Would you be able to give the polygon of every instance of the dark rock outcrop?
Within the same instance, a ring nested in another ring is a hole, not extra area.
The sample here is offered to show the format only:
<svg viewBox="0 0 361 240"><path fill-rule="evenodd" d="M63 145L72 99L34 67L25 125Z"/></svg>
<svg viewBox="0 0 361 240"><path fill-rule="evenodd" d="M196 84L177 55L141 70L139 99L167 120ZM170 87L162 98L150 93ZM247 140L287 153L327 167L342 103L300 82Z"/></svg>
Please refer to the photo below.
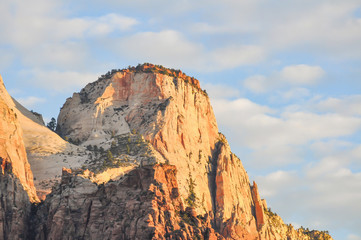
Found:
<svg viewBox="0 0 361 240"><path fill-rule="evenodd" d="M28 194L23 188L19 180L12 172L12 164L1 157L0 158L1 169L0 174L0 239L11 240L24 239L28 239L28 234L29 220L31 209L31 205Z"/></svg>
<svg viewBox="0 0 361 240"><path fill-rule="evenodd" d="M176 167L168 165L156 165L135 169L118 181L108 183L104 185L98 185L70 170L64 169L61 183L47 198L39 207L36 213L36 217L33 223L34 239L168 239L223 239L212 229L209 216L199 216L190 208L185 209L180 195L176 178Z"/></svg>

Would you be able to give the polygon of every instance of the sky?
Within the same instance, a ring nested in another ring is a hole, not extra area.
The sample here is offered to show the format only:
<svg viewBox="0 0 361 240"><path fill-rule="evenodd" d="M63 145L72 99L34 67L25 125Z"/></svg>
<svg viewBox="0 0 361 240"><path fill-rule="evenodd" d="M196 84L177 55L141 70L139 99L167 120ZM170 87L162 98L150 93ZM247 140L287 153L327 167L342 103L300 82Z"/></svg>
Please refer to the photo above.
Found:
<svg viewBox="0 0 361 240"><path fill-rule="evenodd" d="M361 0L228 0L168 1L164 0L102 1L36 0L30 1L0 0L0 73L10 94L28 108L43 114L46 122L57 115L66 98L111 69L117 69L148 62L178 69L200 80L202 86L209 94L217 119L220 131L226 135L232 149L242 161L251 179L258 183L261 197L267 199L268 205L288 223L313 229L326 230L337 240L361 240L361 7Z"/></svg>

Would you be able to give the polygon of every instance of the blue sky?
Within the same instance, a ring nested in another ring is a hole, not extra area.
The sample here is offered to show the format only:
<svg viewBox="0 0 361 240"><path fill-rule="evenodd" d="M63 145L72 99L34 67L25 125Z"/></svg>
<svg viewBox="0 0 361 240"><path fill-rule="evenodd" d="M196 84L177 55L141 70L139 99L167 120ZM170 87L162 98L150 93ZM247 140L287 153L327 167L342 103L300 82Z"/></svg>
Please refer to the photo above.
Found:
<svg viewBox="0 0 361 240"><path fill-rule="evenodd" d="M43 114L46 120L57 115L66 98L107 71L145 62L151 62L173 68L177 68L198 79L210 95L220 129L227 137L233 150L242 160L251 178L258 182L262 197L266 198L270 207L287 222L323 230L329 230L335 239L361 240L361 137L361 0L336 1L332 0L263 0L187 1L144 0L124 1L83 1L37 0L31 1L1 0L0 5L0 72L10 93L27 107Z"/></svg>

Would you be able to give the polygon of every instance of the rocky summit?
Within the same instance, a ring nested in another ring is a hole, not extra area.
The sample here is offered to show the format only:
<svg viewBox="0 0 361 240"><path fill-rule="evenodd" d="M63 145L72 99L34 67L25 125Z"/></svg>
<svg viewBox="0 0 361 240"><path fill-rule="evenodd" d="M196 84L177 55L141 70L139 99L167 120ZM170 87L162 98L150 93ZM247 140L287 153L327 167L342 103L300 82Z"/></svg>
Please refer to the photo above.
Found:
<svg viewBox="0 0 361 240"><path fill-rule="evenodd" d="M291 225L284 223L280 216L272 212L259 192L256 182L251 183L240 159L232 152L225 136L219 132L214 114L206 91L202 90L198 81L180 71L153 64L144 64L134 67L110 71L66 100L59 114L56 134L42 125L38 115L28 111L12 100L1 81L0 88L0 143L1 177L0 239L201 239L250 239L254 240L293 239L309 240L320 239L333 239L326 231L309 230L304 228L296 229Z"/></svg>

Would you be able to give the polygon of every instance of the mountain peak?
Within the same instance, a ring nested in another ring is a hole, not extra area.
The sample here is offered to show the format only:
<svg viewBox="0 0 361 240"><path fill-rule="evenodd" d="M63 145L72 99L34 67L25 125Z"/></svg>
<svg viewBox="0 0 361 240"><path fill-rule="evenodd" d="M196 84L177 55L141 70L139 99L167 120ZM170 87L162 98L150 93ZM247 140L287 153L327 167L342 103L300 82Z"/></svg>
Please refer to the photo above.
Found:
<svg viewBox="0 0 361 240"><path fill-rule="evenodd" d="M189 83L196 88L203 91L205 94L206 92L207 91L201 89L200 85L199 80L193 77L191 77L184 73L180 70L179 69L167 68L161 65L158 65L150 63L142 63L144 64L139 64L136 66L128 66L128 68L118 69L113 69L105 74L100 76L98 79L99 80L110 78L116 73L118 72L125 73L153 73L166 75L171 77L183 79L186 83Z"/></svg>

